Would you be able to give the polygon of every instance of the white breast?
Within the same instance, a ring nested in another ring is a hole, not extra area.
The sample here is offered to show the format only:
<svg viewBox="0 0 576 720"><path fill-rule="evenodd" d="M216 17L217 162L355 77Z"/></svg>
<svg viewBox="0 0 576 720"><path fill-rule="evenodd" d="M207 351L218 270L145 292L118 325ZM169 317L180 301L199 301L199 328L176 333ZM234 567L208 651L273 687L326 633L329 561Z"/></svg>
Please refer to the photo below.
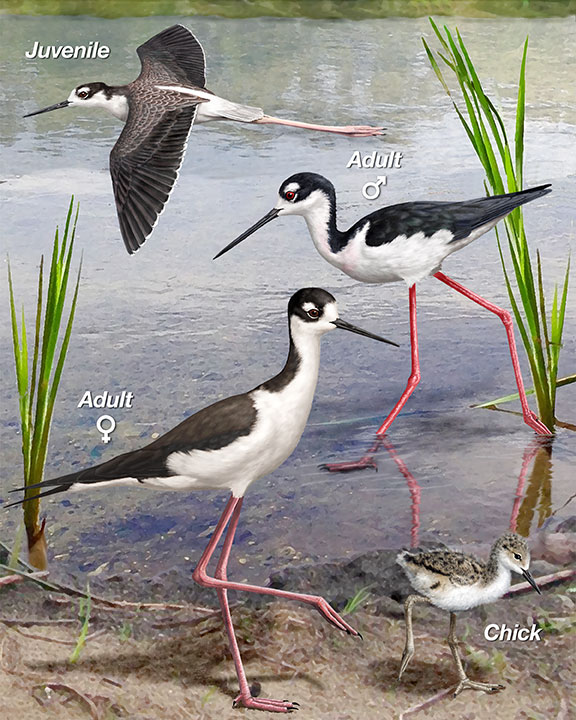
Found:
<svg viewBox="0 0 576 720"><path fill-rule="evenodd" d="M341 268L352 277L367 283L388 283L403 280L409 285L419 281L440 269L442 262L449 254L463 246L457 243L451 244L453 234L446 230L439 231L427 238L422 232L409 236L400 235L391 242L378 246L366 245L365 238L369 227L368 222L349 242L345 249L339 253Z"/></svg>
<svg viewBox="0 0 576 720"><path fill-rule="evenodd" d="M315 245L322 256L352 278L367 283L382 284L404 280L409 286L440 270L442 263L447 256L464 247L491 228L495 223L479 228L464 239L453 242L453 233L447 230L441 230L428 237L421 232L409 236L400 235L391 242L376 246L366 245L366 235L370 226L367 221L349 241L343 250L337 253L332 252L321 231L309 226Z"/></svg>
<svg viewBox="0 0 576 720"><path fill-rule="evenodd" d="M463 586L451 585L443 590L441 595L435 595L432 590L428 595L432 600L434 605L442 609L453 612L466 610L498 600L508 591L511 581L510 571L501 567L498 574L490 584L477 583Z"/></svg>
<svg viewBox="0 0 576 720"><path fill-rule="evenodd" d="M251 394L258 414L256 423L249 435L241 437L226 447L215 451L195 450L191 452L174 453L168 460L168 465L177 477L187 476L189 489L229 488L236 496L241 496L251 483L278 468L292 453L299 441L308 419L317 382L320 352L319 338L311 338L310 346L301 356L301 362L295 377L282 390L275 392L259 389ZM151 483L166 487L174 482L175 478L161 478Z"/></svg>

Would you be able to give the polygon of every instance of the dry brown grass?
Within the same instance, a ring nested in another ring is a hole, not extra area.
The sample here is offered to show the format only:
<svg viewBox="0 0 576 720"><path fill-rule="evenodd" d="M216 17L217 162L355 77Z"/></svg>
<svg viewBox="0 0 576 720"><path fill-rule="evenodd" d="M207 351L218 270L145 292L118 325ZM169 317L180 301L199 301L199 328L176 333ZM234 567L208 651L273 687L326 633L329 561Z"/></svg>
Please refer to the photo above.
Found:
<svg viewBox="0 0 576 720"><path fill-rule="evenodd" d="M437 719L523 718L567 720L572 710L567 690L573 671L573 634L548 633L539 644L507 643L496 648L482 639L482 631L486 622L481 613L462 618L459 623L460 637L468 631L468 639L460 647L473 679L506 683L506 690L494 697L468 691L455 699L445 695L420 712L406 713L452 685L457 680L443 636L447 628L447 616L434 610L421 611L416 618L416 655L401 685L396 679L403 642L403 621L358 611L351 620L363 633L364 641L344 636L325 624L313 610L275 602L261 611L238 606L233 614L249 680L260 683L265 696L299 701L300 717L321 720L355 720L360 717L386 720L403 716ZM129 718L133 720L206 720L242 717L247 711L230 707L238 687L220 619L213 617L191 627L153 628L159 618L142 622L137 614L118 612L111 627L110 613L95 614L93 630L106 629L88 641L76 665L69 664L71 647L61 641L74 642L79 627L62 624L27 627L22 635L15 627L0 626L0 717L48 720ZM531 622L535 598L529 596L501 602L491 610L490 621ZM541 601L555 618L567 617L574 608L570 595L561 590L547 594ZM119 631L121 622L134 622L135 637L124 639Z"/></svg>

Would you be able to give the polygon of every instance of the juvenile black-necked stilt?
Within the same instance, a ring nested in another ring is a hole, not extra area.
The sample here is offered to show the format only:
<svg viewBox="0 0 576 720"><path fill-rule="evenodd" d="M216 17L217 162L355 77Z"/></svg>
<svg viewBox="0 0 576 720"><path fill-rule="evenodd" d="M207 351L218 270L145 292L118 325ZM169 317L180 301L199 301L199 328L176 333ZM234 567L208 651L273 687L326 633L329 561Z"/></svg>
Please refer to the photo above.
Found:
<svg viewBox="0 0 576 720"><path fill-rule="evenodd" d="M205 87L205 58L203 48L191 32L182 25L175 25L161 32L136 49L143 67L137 79L125 86L109 86L102 82L85 83L76 87L64 101L25 115L27 117L71 106L103 108L126 124L110 155L110 169L121 233L129 254L136 252L151 234L176 182L192 124L218 120L230 120L248 123L282 125L354 136L383 135L383 128L364 126L326 126L286 120L265 115L262 109L231 102L215 95Z"/></svg>
<svg viewBox="0 0 576 720"><path fill-rule="evenodd" d="M414 643L412 627L412 608L415 603L428 603L450 612L450 626L448 641L460 679L453 696L468 688L490 692L501 690L505 686L472 681L466 676L458 652L455 634L456 612L468 610L498 600L509 590L512 572L522 574L534 589L541 594L529 570L530 554L524 539L513 533L506 533L497 540L492 547L488 563L483 562L472 556L448 550L413 553L405 551L398 555L397 562L404 570L413 588L420 594L408 596L405 602L406 640L399 673L400 680L414 654Z"/></svg>
<svg viewBox="0 0 576 720"><path fill-rule="evenodd" d="M396 344L339 319L335 297L319 288L305 288L292 295L288 307L290 345L286 364L280 373L249 392L224 399L198 412L146 447L123 454L99 465L30 486L26 491L26 500L62 492L120 485L146 486L174 490L231 490L231 496L193 575L198 584L216 589L219 599L241 690L234 704L275 712L285 712L295 708L297 704L252 697L244 670L233 628L227 597L229 589L265 594L301 601L315 607L325 619L339 629L353 635L359 634L339 616L322 597L227 581L227 565L245 493L250 484L276 469L290 456L298 443L307 422L318 378L321 336L338 327L379 341ZM229 525L214 576L207 575L207 567L228 524ZM43 491L34 495L36 488Z"/></svg>
<svg viewBox="0 0 576 720"><path fill-rule="evenodd" d="M409 202L382 208L362 218L346 231L339 231L336 222L336 194L333 184L323 176L313 173L299 173L290 177L281 184L277 206L217 254L216 258L228 251L268 222L285 215L302 215L306 220L314 245L323 258L353 278L368 283L387 283L404 280L409 287L412 370L405 390L398 402L377 431L377 438L384 435L419 382L420 378L417 331L416 300L416 283L430 275L497 315L505 326L525 423L540 434L549 435L549 430L528 407L514 337L511 314L469 290L440 271L442 263L447 256L464 247L491 229L512 210L551 192L549 184L514 193L459 202ZM349 470L374 464L368 456L359 462L325 466L331 470Z"/></svg>

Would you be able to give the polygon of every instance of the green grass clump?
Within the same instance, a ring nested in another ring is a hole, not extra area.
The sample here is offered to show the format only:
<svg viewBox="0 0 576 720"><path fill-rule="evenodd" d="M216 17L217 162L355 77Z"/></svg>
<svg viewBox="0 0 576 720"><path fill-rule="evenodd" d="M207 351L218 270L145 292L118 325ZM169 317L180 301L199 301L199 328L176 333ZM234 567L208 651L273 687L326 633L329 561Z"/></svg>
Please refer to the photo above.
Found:
<svg viewBox="0 0 576 720"><path fill-rule="evenodd" d="M370 586L365 586L367 587L360 588L347 602L345 606L342 611L342 615L350 614L354 612L366 602L370 595L369 590Z"/></svg>
<svg viewBox="0 0 576 720"><path fill-rule="evenodd" d="M72 664L77 662L79 658L86 641L88 634L90 622L91 608L91 598L89 585L87 585L86 593L86 597L80 599L79 606L78 616L81 623L81 626L75 647L68 661Z"/></svg>
<svg viewBox="0 0 576 720"><path fill-rule="evenodd" d="M78 208L72 221L74 199L72 197L61 241L56 228L48 279L48 289L44 292L44 255L40 261L33 343L30 354L28 347L28 334L23 307L21 312L20 327L18 322L11 269L8 260L8 273L11 319L16 375L19 399L24 470L24 485L28 486L42 481L47 453L50 429L56 396L68 349L77 300L81 268L80 264L66 320L65 311L72 254L78 214ZM41 570L47 567L44 525L39 523L40 501L36 499L24 503L24 523L26 528L30 563ZM37 494L35 490L25 490L25 498Z"/></svg>
<svg viewBox="0 0 576 720"><path fill-rule="evenodd" d="M456 39L446 25L443 34L430 17L430 22L442 48L434 54L423 37L423 43L431 65L447 94L486 173L485 187L487 194L499 194L522 190L523 174L526 74L528 39L525 41L519 76L513 155L502 117L484 90L460 33L456 30ZM531 255L524 228L522 208L517 208L504 219L509 251L516 288L512 286L511 273L507 266L497 230L498 244L508 294L530 366L540 419L552 432L556 423L555 412L556 391L558 386L558 363L561 349L571 260L567 260L564 280L561 290L555 285L551 307L546 306L540 254L537 250L535 264ZM465 109L461 109L448 85L437 58L451 71L457 81ZM574 376L562 379L564 385L576 380Z"/></svg>

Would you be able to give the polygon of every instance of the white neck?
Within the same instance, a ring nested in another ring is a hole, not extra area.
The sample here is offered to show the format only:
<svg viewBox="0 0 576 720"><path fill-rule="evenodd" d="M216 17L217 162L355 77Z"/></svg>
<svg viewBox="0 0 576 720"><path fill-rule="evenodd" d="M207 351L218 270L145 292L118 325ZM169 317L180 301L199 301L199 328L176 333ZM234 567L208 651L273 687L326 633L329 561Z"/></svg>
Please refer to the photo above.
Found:
<svg viewBox="0 0 576 720"><path fill-rule="evenodd" d="M104 106L110 114L124 122L126 122L129 111L129 105L126 96L122 95L113 95L106 103Z"/></svg>
<svg viewBox="0 0 576 720"><path fill-rule="evenodd" d="M486 598L483 602L489 602L497 599L501 597L509 590L511 583L511 570L499 563L496 575L485 584L483 590L483 594L485 594Z"/></svg>
<svg viewBox="0 0 576 720"><path fill-rule="evenodd" d="M298 398L297 402L301 404L301 411L305 423L309 415L318 379L320 360L321 335L303 332L292 323L291 329L293 342L300 359L299 365L295 375L288 387L291 397Z"/></svg>
<svg viewBox="0 0 576 720"><path fill-rule="evenodd" d="M329 244L330 206L328 198L323 195L322 200L317 200L315 204L306 209L304 216L313 242L317 250L324 259L334 264L334 254L331 250Z"/></svg>

